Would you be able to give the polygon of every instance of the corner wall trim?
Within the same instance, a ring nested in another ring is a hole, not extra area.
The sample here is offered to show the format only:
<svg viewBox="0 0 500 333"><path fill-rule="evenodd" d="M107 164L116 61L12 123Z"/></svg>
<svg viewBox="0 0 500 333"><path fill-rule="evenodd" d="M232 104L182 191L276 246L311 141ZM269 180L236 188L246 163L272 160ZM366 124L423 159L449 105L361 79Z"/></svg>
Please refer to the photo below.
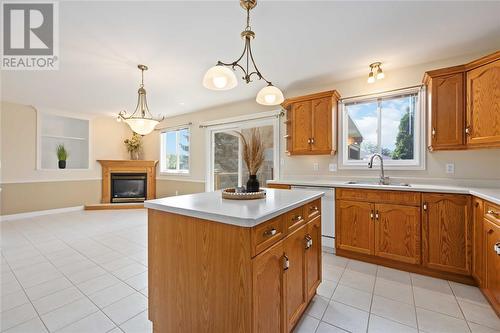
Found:
<svg viewBox="0 0 500 333"><path fill-rule="evenodd" d="M36 211L15 214L5 215L1 215L0 218L0 222L3 222L28 218L46 215L62 213L75 211L79 211L84 209L84 206L74 206L72 207L68 207L55 209Z"/></svg>

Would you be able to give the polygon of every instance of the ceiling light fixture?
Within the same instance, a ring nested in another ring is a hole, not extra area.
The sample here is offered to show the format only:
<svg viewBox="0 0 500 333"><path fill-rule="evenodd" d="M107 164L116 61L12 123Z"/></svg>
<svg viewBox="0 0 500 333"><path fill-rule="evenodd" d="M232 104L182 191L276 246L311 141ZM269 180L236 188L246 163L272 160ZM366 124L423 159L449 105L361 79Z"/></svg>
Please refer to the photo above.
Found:
<svg viewBox="0 0 500 333"><path fill-rule="evenodd" d="M385 76L383 72L381 67L382 63L380 62L376 62L369 65L370 69L370 73L369 73L367 82L369 83L373 83L377 80L385 79L384 78Z"/></svg>
<svg viewBox="0 0 500 333"><path fill-rule="evenodd" d="M240 0L240 5L245 9L247 14L245 30L240 35L245 41L244 49L240 57L235 61L231 63L225 63L219 60L216 66L211 67L204 76L203 81L203 85L207 88L213 90L228 90L237 86L237 80L234 72L238 67L244 74L243 78L248 85L252 80L254 74L259 80L262 79L267 83L267 86L261 89L257 95L256 100L259 104L266 105L280 105L284 100L283 93L262 75L255 63L251 47L251 40L255 37L255 33L251 30L250 21L250 10L254 8L257 4L257 0ZM243 60L243 67L239 62ZM249 66L252 65L253 69Z"/></svg>
<svg viewBox="0 0 500 333"><path fill-rule="evenodd" d="M144 71L149 69L146 65L139 64L138 67L141 71L141 82L140 86L138 90L138 101L135 110L131 115L127 117L125 110L120 112L117 119L119 121L125 121L135 133L142 135L146 135L152 132L157 124L164 119L164 117L158 118L160 119L155 119L150 112L147 104L146 95L146 91L144 87Z"/></svg>

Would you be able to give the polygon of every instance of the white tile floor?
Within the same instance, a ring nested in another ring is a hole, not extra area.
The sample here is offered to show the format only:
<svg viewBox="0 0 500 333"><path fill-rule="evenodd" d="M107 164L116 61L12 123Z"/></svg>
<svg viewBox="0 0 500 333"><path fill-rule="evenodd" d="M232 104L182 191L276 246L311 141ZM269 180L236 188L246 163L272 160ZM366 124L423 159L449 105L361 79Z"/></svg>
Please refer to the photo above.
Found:
<svg viewBox="0 0 500 333"><path fill-rule="evenodd" d="M95 333L103 332L120 333L135 333L152 332L151 324L147 319L147 231L145 211L141 210L113 211L75 212L1 223L2 256L1 261L1 332L37 333L42 332ZM390 333L395 332L468 332L477 333L500 332L500 321L477 288L346 259L324 253L323 268L323 281L316 296L296 329L297 333L368 332Z"/></svg>

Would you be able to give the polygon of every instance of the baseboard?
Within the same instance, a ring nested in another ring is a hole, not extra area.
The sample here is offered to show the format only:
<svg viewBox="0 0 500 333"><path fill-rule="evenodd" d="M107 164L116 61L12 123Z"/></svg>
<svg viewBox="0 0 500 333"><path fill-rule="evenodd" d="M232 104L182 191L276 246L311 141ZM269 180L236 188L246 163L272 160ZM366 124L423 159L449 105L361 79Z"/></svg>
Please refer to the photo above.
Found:
<svg viewBox="0 0 500 333"><path fill-rule="evenodd" d="M14 214L6 215L2 215L0 216L0 220L1 222L21 219L34 217L46 215L62 213L76 211L83 210L84 206L72 206L74 207L69 207L46 210L36 211Z"/></svg>

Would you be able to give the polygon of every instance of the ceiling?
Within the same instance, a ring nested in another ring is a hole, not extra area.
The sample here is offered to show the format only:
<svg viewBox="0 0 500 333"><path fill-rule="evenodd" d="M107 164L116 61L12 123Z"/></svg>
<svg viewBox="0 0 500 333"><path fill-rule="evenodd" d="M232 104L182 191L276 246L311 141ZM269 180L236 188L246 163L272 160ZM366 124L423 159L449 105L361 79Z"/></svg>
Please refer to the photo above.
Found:
<svg viewBox="0 0 500 333"><path fill-rule="evenodd" d="M252 98L265 83L259 82L247 85L241 81L235 89L228 91L211 91L204 88L201 83L204 72L218 60L229 62L235 60L243 49L243 42L239 35L245 25L245 14L236 0L230 1L167 1L163 2L129 1L63 1L59 6L60 36L60 69L56 71L7 71L2 73L2 100L74 112L115 114L124 109L131 111L135 106L140 73L136 67L140 62L150 67L145 76L145 86L148 92L148 102L152 113L167 116ZM300 84L318 77L329 78L334 82L366 75L368 71L368 64L374 61L384 61L384 71L491 49L500 44L500 2L393 2L275 1L261 1L252 12L251 24L256 35L253 45L254 56L261 72L286 94L287 90L300 88Z"/></svg>

